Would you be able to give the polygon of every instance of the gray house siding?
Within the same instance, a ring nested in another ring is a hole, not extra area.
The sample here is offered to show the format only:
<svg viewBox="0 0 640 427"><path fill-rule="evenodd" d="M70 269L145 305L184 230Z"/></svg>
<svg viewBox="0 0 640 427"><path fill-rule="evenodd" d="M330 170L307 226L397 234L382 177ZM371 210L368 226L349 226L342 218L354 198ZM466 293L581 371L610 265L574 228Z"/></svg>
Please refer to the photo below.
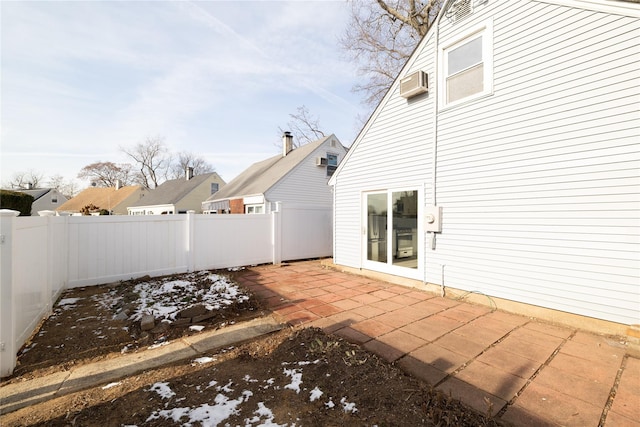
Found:
<svg viewBox="0 0 640 427"><path fill-rule="evenodd" d="M338 162L342 160L346 151L335 137L324 142L285 176L265 192L265 199L270 202L281 202L287 204L301 204L331 207L333 202L332 189L327 185L328 179L326 166L316 166L316 157L326 157L327 153L338 154ZM334 141L334 147L331 146L331 141Z"/></svg>

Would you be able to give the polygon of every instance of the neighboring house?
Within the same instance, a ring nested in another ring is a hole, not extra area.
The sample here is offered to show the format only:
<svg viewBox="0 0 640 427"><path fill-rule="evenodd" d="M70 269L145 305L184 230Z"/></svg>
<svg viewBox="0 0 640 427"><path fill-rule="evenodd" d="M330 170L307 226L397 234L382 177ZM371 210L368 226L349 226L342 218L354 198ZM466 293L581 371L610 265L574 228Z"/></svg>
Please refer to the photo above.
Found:
<svg viewBox="0 0 640 427"><path fill-rule="evenodd" d="M55 210L59 213L65 212L78 215L85 206L93 205L100 209L104 209L115 215L127 215L127 206L137 201L146 195L149 192L143 187L138 185L132 186L122 186L117 185L116 187L90 187L84 190L77 195L60 206Z"/></svg>
<svg viewBox="0 0 640 427"><path fill-rule="evenodd" d="M190 210L201 213L201 202L205 199L225 186L224 181L216 172L194 176L192 168L188 168L184 178L165 181L155 189L150 191L144 198L135 203L128 205L128 211L129 215L145 215L178 214L185 213Z"/></svg>
<svg viewBox="0 0 640 427"><path fill-rule="evenodd" d="M244 213L253 214L268 213L272 211L274 201L292 205L323 206L332 207L332 196L331 189L327 184L329 178L334 172L346 153L346 149L333 134L297 148L292 148L293 141L290 133L286 132L283 136L283 153L254 164L235 178L217 193L202 203L203 213L226 213L239 214Z"/></svg>
<svg viewBox="0 0 640 427"><path fill-rule="evenodd" d="M57 190L58 189L49 188L43 188L37 189L14 190L18 192L30 195L35 199L32 205L31 216L38 216L38 211L55 210L69 199Z"/></svg>
<svg viewBox="0 0 640 427"><path fill-rule="evenodd" d="M448 1L364 127L330 182L335 191L334 264L384 275L392 280L414 279L435 291L471 297L476 293L527 312L543 306L551 316L572 313L576 322L587 321L619 327L640 323L640 5L623 1L532 0L457 1Z"/></svg>

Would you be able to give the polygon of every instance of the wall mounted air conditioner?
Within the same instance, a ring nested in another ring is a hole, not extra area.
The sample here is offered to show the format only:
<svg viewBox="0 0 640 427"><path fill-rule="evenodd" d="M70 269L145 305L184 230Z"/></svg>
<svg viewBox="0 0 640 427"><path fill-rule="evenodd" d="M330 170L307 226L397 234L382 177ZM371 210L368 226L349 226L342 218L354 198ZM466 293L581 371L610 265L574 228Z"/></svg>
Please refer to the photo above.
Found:
<svg viewBox="0 0 640 427"><path fill-rule="evenodd" d="M423 71L418 71L411 74L400 80L400 95L405 98L408 99L417 95L428 92L428 75Z"/></svg>
<svg viewBox="0 0 640 427"><path fill-rule="evenodd" d="M327 158L321 157L317 157L316 160L316 166L325 166L329 163L327 163Z"/></svg>

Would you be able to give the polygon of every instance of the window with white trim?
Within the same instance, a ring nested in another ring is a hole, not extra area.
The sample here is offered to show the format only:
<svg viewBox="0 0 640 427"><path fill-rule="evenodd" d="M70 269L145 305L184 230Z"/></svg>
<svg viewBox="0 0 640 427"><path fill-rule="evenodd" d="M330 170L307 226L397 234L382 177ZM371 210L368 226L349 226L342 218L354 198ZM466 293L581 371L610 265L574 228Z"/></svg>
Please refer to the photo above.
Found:
<svg viewBox="0 0 640 427"><path fill-rule="evenodd" d="M337 168L338 162L338 155L334 154L327 153L327 176L331 177Z"/></svg>
<svg viewBox="0 0 640 427"><path fill-rule="evenodd" d="M246 205L245 208L245 213L248 214L260 214L264 213L264 205L260 204L261 205Z"/></svg>
<svg viewBox="0 0 640 427"><path fill-rule="evenodd" d="M441 51L443 68L441 75L443 79L441 86L442 106L448 106L484 95L492 92L493 68L492 53L492 29L491 23L487 23L481 27L476 28L466 37L446 47Z"/></svg>

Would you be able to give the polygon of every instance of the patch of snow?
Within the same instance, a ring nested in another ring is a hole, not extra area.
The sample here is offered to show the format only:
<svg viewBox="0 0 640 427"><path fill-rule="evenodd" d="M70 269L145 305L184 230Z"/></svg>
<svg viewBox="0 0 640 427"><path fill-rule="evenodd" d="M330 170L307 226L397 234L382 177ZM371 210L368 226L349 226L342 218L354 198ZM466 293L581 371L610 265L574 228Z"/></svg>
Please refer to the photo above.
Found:
<svg viewBox="0 0 640 427"><path fill-rule="evenodd" d="M325 406L329 408L334 408L335 406L335 405L331 398L330 398L328 402L325 403Z"/></svg>
<svg viewBox="0 0 640 427"><path fill-rule="evenodd" d="M296 393L300 393L300 385L302 382L302 373L297 371L296 369L284 369L284 374L289 377L291 377L291 383L284 386L285 389L290 389L296 391Z"/></svg>
<svg viewBox="0 0 640 427"><path fill-rule="evenodd" d="M169 410L154 411L147 419L146 422L161 418L162 417L166 419L171 419L175 422L179 422L182 417L186 415L188 416L189 412L192 409L188 407L181 408L176 408Z"/></svg>
<svg viewBox="0 0 640 427"><path fill-rule="evenodd" d="M245 375L243 379L244 379L245 382L250 383L255 383L259 381L256 379L252 379L249 375Z"/></svg>
<svg viewBox="0 0 640 427"><path fill-rule="evenodd" d="M110 383L102 387L103 390L111 388L117 386L121 384L121 382L112 382L114 383Z"/></svg>
<svg viewBox="0 0 640 427"><path fill-rule="evenodd" d="M199 332L203 330L205 327L201 325L193 325L189 327L189 329L195 331Z"/></svg>
<svg viewBox="0 0 640 427"><path fill-rule="evenodd" d="M203 404L196 408L192 408L186 407L155 411L147 418L146 422L162 418L171 419L175 422L179 422L184 417L188 417L188 421L182 425L193 425L194 422L204 426L217 426L232 415L237 415L239 412L238 407L249 399L253 394L249 391L243 391L240 397L236 399L230 399L226 396L222 394L218 394L214 400L215 405Z"/></svg>
<svg viewBox="0 0 640 427"><path fill-rule="evenodd" d="M305 366L309 365L316 364L320 363L320 361L321 360L317 359L313 361L307 361L297 362L298 366Z"/></svg>
<svg viewBox="0 0 640 427"><path fill-rule="evenodd" d="M201 358L196 358L194 361L195 364L204 364L212 362L216 360L215 358L209 357L199 357Z"/></svg>
<svg viewBox="0 0 640 427"><path fill-rule="evenodd" d="M232 304L249 300L249 296L227 277L205 271L183 275L181 280L160 279L153 281L138 283L134 288L134 292L138 295L138 299L132 302L133 312L129 317L134 321L140 320L144 314L150 314L167 322L172 322L180 311L193 306L195 304L202 304L209 310L219 309Z"/></svg>
<svg viewBox="0 0 640 427"><path fill-rule="evenodd" d="M233 385L233 381L229 380L229 382L224 386L220 386L216 387L216 390L219 392L223 391L227 393L233 392L235 390L230 387Z"/></svg>
<svg viewBox="0 0 640 427"><path fill-rule="evenodd" d="M245 419L245 427L253 426L252 425L260 422L259 426L264 427L286 427L288 424L278 424L273 421L274 417L273 413L270 409L265 406L263 402L258 402L258 409L254 412L255 416L249 419Z"/></svg>
<svg viewBox="0 0 640 427"><path fill-rule="evenodd" d="M312 402L320 398L323 394L323 392L316 386L310 393L310 401Z"/></svg>
<svg viewBox="0 0 640 427"><path fill-rule="evenodd" d="M158 348L162 346L168 345L170 343L168 342L160 342L162 343L157 343L152 345L147 348L149 349L153 349Z"/></svg>
<svg viewBox="0 0 640 427"><path fill-rule="evenodd" d="M153 384L149 390L146 391L154 391L163 399L168 399L176 395L171 389L168 384L170 384L167 382L158 382L154 384Z"/></svg>
<svg viewBox="0 0 640 427"><path fill-rule="evenodd" d="M342 405L344 412L350 413L349 412L353 413L357 412L357 409L355 403L350 403L346 401L346 397L343 397L340 402Z"/></svg>
<svg viewBox="0 0 640 427"><path fill-rule="evenodd" d="M38 344L36 343L31 343L31 344L23 349L20 354L24 354L31 350L32 349ZM47 347L50 348L50 346Z"/></svg>
<svg viewBox="0 0 640 427"><path fill-rule="evenodd" d="M63 298L58 302L57 306L62 306L60 307L64 310L68 310L74 308L75 308L75 304L83 298Z"/></svg>

